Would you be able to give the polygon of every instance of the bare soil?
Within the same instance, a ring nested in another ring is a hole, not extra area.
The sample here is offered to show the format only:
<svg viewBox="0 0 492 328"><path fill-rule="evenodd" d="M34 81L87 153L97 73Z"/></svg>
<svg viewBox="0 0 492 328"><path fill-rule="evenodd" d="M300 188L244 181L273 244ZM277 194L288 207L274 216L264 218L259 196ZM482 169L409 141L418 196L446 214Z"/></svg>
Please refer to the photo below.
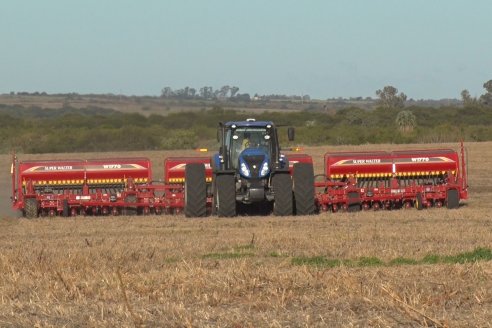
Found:
<svg viewBox="0 0 492 328"><path fill-rule="evenodd" d="M0 173L2 208L0 223L0 326L104 327L219 326L231 327L366 326L389 327L401 326L468 327L490 327L492 320L492 261L482 261L459 264L373 265L352 267L344 265L333 268L313 265L296 265L292 259L321 257L329 259L354 260L362 258L376 258L385 263L398 258L419 260L431 254L454 255L480 248L492 248L492 167L492 143L471 143L466 145L469 157L470 199L458 210L437 209L325 214L307 217L255 217L188 219L182 216L45 218L32 220L14 218L8 211L10 160L8 155L0 156L4 170ZM20 159L87 158L125 156L148 156L154 163L154 178L162 177L162 160L175 152L138 152L134 153L19 155ZM355 147L317 147L304 150L315 157L317 173L322 171L322 155L329 150L356 150L430 148L437 145L366 145ZM192 152L182 152L183 156L197 154ZM457 148L455 144L438 146Z"/></svg>

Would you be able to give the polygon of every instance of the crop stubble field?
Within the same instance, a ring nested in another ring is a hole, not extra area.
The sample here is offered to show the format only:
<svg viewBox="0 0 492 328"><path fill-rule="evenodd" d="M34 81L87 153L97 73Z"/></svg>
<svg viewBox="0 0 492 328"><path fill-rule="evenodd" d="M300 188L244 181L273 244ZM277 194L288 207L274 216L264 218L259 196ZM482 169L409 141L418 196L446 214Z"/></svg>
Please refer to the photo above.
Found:
<svg viewBox="0 0 492 328"><path fill-rule="evenodd" d="M228 326L232 327L285 326L490 326L492 321L492 261L475 261L462 263L435 260L474 251L478 248L492 249L492 167L492 143L469 143L470 199L458 210L434 209L325 214L309 217L256 217L188 219L182 216L116 217L87 217L26 220L14 218L8 211L9 171L9 155L0 156L4 169L1 173L3 210L0 222L0 326L143 326ZM154 177L162 177L162 159L177 152L21 155L20 159L149 156L154 163ZM360 146L307 148L306 152L314 156L317 172L322 172L322 155L328 150L357 150L427 148L435 145L366 145ZM179 152L184 155L197 155L191 152ZM441 146L457 148L455 144Z"/></svg>

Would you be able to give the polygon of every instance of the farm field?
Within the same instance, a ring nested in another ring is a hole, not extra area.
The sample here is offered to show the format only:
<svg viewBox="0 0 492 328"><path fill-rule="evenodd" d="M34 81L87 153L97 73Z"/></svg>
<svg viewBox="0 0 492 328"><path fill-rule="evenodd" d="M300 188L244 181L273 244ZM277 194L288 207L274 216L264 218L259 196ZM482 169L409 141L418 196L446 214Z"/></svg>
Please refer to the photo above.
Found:
<svg viewBox="0 0 492 328"><path fill-rule="evenodd" d="M10 155L2 155L0 237L0 327L27 326L151 327L174 326L281 327L370 326L383 327L406 326L461 327L492 325L492 202L492 143L466 143L468 151L470 198L459 210L433 209L324 214L308 217L255 217L187 219L183 216L45 218L36 220L18 219L9 211L10 181ZM148 156L154 163L154 179L162 178L164 157L173 155L198 155L192 151L162 152L18 155L20 159L93 158L97 157ZM363 145L365 146L309 147L304 150L315 158L315 172L322 173L323 155L327 150L385 150L433 148L437 145ZM437 146L457 148L458 143Z"/></svg>

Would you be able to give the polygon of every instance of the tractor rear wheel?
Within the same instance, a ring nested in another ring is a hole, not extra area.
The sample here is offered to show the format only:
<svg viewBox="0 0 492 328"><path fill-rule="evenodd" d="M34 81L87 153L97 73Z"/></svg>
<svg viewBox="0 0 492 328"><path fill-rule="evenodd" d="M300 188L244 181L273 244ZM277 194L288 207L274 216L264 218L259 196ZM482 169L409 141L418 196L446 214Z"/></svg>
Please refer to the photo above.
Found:
<svg viewBox="0 0 492 328"><path fill-rule="evenodd" d="M185 186L184 184L185 199L184 212L186 217L202 217L206 215L206 203L207 197L205 167L203 163L191 163L186 165L185 170Z"/></svg>
<svg viewBox="0 0 492 328"><path fill-rule="evenodd" d="M235 179L234 175L230 174L220 174L216 175L214 193L214 197L217 215L220 217L232 217L236 216L236 194Z"/></svg>
<svg viewBox="0 0 492 328"><path fill-rule="evenodd" d="M451 189L447 191L446 203L448 209L457 209L459 206L459 195L458 190L454 189Z"/></svg>
<svg viewBox="0 0 492 328"><path fill-rule="evenodd" d="M274 198L273 214L277 216L286 216L293 215L293 202L292 183L292 179L288 173L278 173L273 176L273 180Z"/></svg>
<svg viewBox="0 0 492 328"><path fill-rule="evenodd" d="M26 218L37 218L38 216L38 203L36 198L26 198L24 204L24 209Z"/></svg>
<svg viewBox="0 0 492 328"><path fill-rule="evenodd" d="M314 172L313 165L309 163L295 163L293 169L293 185L295 204L295 209L296 215L309 215L314 214L315 210L314 183Z"/></svg>

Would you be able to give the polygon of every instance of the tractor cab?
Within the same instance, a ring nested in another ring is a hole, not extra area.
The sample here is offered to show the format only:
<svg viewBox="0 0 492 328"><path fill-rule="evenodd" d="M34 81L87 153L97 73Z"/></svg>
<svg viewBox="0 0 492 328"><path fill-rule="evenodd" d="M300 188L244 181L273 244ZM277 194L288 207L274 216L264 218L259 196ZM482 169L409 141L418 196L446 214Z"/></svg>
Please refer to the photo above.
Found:
<svg viewBox="0 0 492 328"><path fill-rule="evenodd" d="M277 131L273 123L269 121L256 121L252 118L245 121L233 122L229 122L219 125L218 134L218 139L221 145L219 153L214 156L215 167L224 170L235 170L244 178L266 178L275 169L281 169L288 166L284 157L280 155L280 149L277 135Z"/></svg>

